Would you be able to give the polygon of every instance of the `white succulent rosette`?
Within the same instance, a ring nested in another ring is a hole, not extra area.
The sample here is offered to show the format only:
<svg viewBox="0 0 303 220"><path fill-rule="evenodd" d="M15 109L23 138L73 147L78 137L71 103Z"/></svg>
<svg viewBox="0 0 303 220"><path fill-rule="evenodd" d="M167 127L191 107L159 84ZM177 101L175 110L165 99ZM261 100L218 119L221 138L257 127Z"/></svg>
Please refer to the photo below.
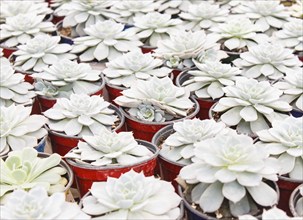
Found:
<svg viewBox="0 0 303 220"><path fill-rule="evenodd" d="M163 67L163 61L159 59L153 57L150 53L144 54L140 51L132 51L116 58L116 59L110 61L110 62L106 63L106 67L103 71L107 81L110 85L121 86L127 88L136 83L136 80L147 80L154 76L161 78L169 75L172 70L166 67Z"/></svg>
<svg viewBox="0 0 303 220"><path fill-rule="evenodd" d="M303 5L303 1L301 0L296 0L294 4L293 4L289 7L286 8L289 13L292 17L299 18L303 19L303 9L302 11Z"/></svg>
<svg viewBox="0 0 303 220"><path fill-rule="evenodd" d="M158 12L151 12L141 16L137 16L133 18L134 22L134 27L131 29L135 30L138 36L145 45L150 46L156 47L159 40L161 40L168 39L170 34L178 31L183 28L182 27L183 22L179 19L172 19L170 14L162 14Z"/></svg>
<svg viewBox="0 0 303 220"><path fill-rule="evenodd" d="M160 155L167 159L171 161L177 162L186 165L192 163L191 159L194 155L195 143L211 138L219 134L225 134L231 131L226 126L223 122L217 122L213 119L201 120L196 118L192 119L186 119L180 122L175 122L173 125L173 129L175 132L168 136L165 140L161 146Z"/></svg>
<svg viewBox="0 0 303 220"><path fill-rule="evenodd" d="M193 188L190 193L192 202L199 205L203 212L210 213L216 212L224 204L228 207L231 215L236 217L240 215L248 214L254 207L257 204L263 207L274 206L278 201L278 193L264 180L278 181L277 174L280 168L276 159L270 158L267 152L263 149L253 144L253 139L246 135L239 135L234 133L226 135L217 135L213 138L204 140L195 144L193 163L182 168L180 172L179 176L189 184L194 184Z"/></svg>
<svg viewBox="0 0 303 220"><path fill-rule="evenodd" d="M56 192L63 192L68 180L64 176L68 171L60 165L61 160L61 156L57 154L52 154L45 158L39 157L38 153L35 149L27 147L21 150L8 152L9 153L6 159L0 158L0 164L1 162L0 171L0 196L1 200L7 198L8 194L17 189L21 189L28 190L38 186L45 188L50 195Z"/></svg>
<svg viewBox="0 0 303 220"><path fill-rule="evenodd" d="M190 31L181 30L178 32L170 35L170 39L158 41L158 47L155 51L155 56L166 60L166 65L172 68L177 68L181 69L185 66L186 67L190 67L194 65L192 59L197 58L199 54L203 53L205 51L217 49L219 50L219 44L216 44L217 39L205 34L203 30L194 32Z"/></svg>
<svg viewBox="0 0 303 220"><path fill-rule="evenodd" d="M267 79L274 80L280 79L290 72L300 71L300 67L302 64L298 57L294 55L292 50L285 47L280 44L276 43L263 42L255 46L248 47L248 51L240 54L240 58L233 61L235 65L243 70L242 75L249 78L256 78L260 80L263 78Z"/></svg>
<svg viewBox="0 0 303 220"><path fill-rule="evenodd" d="M116 2L110 10L118 14L119 14L119 18L116 18L117 21L126 24L132 25L134 22L134 17L144 15L150 12L154 12L159 7L160 3L159 1L151 0L138 1L130 0L121 0Z"/></svg>
<svg viewBox="0 0 303 220"><path fill-rule="evenodd" d="M275 31L276 30L282 27L289 17L290 17L286 9L283 5L284 4L280 4L280 0L259 0L257 1L245 1L240 4L240 5L233 9L233 12L236 13L244 15L250 19L257 25L259 26L261 31L263 32L267 31L271 29Z"/></svg>
<svg viewBox="0 0 303 220"><path fill-rule="evenodd" d="M302 67L297 71L295 71L287 73L285 77L281 80L272 85L283 91L283 95L282 95L281 99L286 101L289 103L291 103L294 109L298 109L302 111L303 113L303 69Z"/></svg>
<svg viewBox="0 0 303 220"><path fill-rule="evenodd" d="M292 179L299 180L303 180L303 123L302 118L295 118L290 116L280 121L273 121L272 128L265 130L260 130L257 134L261 142L257 142L260 146L265 148L268 152L272 156L276 157L281 165L281 169L279 172L280 175L286 175Z"/></svg>
<svg viewBox="0 0 303 220"><path fill-rule="evenodd" d="M8 107L2 106L0 108L0 144L0 155L4 154L10 149L14 151L21 150L27 147L34 147L38 145L38 141L46 135L47 131L42 127L46 124L47 120L44 116L40 115L30 115L32 108L30 107L25 107L22 105L17 105L13 104Z"/></svg>
<svg viewBox="0 0 303 220"><path fill-rule="evenodd" d="M65 194L62 192L57 192L48 197L47 191L42 187L37 186L37 187L30 189L28 192L24 190L18 189L12 192L12 193L7 199L4 205L0 206L0 213L1 219L22 219L26 220L33 219L48 219L50 220L55 219L59 220L64 219L91 219L91 217L84 213L76 203L66 202L65 199Z"/></svg>
<svg viewBox="0 0 303 220"><path fill-rule="evenodd" d="M46 68L45 67L43 72L31 74L33 78L43 80L50 83L54 88L56 92L55 97L69 97L72 93L77 94L92 94L96 92L101 89L101 71L93 70L89 64L83 63L79 63L76 61L71 61L67 59L62 59L56 63ZM35 85L36 88L41 90L36 91L37 95L47 96L51 95L48 89L46 84L40 89L40 85L41 81L38 85Z"/></svg>
<svg viewBox="0 0 303 220"><path fill-rule="evenodd" d="M145 177L143 173L137 173L132 170L123 174L118 178L108 177L107 182L94 182L90 190L91 194L83 199L83 206L82 210L86 213L99 219L177 219L180 215L181 212L179 207L181 199L177 193L175 193L174 188L171 183L158 179L153 176Z"/></svg>
<svg viewBox="0 0 303 220"><path fill-rule="evenodd" d="M104 21L99 21L95 24L88 27L83 30L89 36L79 37L74 39L74 46L72 50L73 53L80 53L79 58L83 62L96 60L99 61L108 60L112 60L120 56L124 53L134 50L139 50L139 46L144 45L139 40L134 31L130 30L131 29L124 30L124 25L116 22L112 20L108 20Z"/></svg>
<svg viewBox="0 0 303 220"><path fill-rule="evenodd" d="M110 103L105 101L104 101L103 97L97 96L91 96L84 94L71 94L70 99L64 98L59 98L54 106L48 110L43 113L49 120L48 125L51 130L58 132L62 132L67 135L72 136L78 136L98 134L101 129L105 128L109 129L118 121L118 117L115 112L115 111L109 108Z"/></svg>
<svg viewBox="0 0 303 220"><path fill-rule="evenodd" d="M166 77L160 79L156 77L152 77L151 79L147 81L139 80L133 85L128 89L122 91L122 96L117 97L114 101L120 106L130 108L131 112L136 111L134 112L140 111L139 107L143 104L148 105L148 104L162 110L167 114L171 116L176 118L185 117L188 115L190 109L194 108L194 103L189 99L190 93L183 88L175 86L170 78ZM150 108L147 114L150 115Z"/></svg>
<svg viewBox="0 0 303 220"><path fill-rule="evenodd" d="M43 22L45 15L36 15L32 13L28 13L26 14L19 14L15 16L6 18L6 23L0 24L0 40L4 47L15 47L19 45L27 43L31 39L39 34L44 33L50 33L55 31L56 29L54 24L50 22Z"/></svg>
<svg viewBox="0 0 303 220"><path fill-rule="evenodd" d="M126 166L130 165L149 159L154 154L144 146L139 144L134 138L132 132L120 132L118 133L104 129L97 134L93 136L83 136L83 140L78 143L77 147L65 155L65 158L69 158L73 159L77 162L88 164L95 166Z"/></svg>
<svg viewBox="0 0 303 220"><path fill-rule="evenodd" d="M214 100L220 98L224 95L223 87L228 86L234 85L236 80L239 76L241 74L241 70L237 67L233 67L229 64L224 64L219 61L205 61L204 64L195 62L195 64L198 69L190 70L186 73L189 75L189 78L183 82L181 86L193 93L199 98L208 99L210 98Z"/></svg>
<svg viewBox="0 0 303 220"><path fill-rule="evenodd" d="M274 87L267 81L263 81L259 82L255 79L241 78L236 80L235 85L224 87L225 97L221 98L213 109L214 112L220 112L220 119L229 126L236 126L237 132L248 134L254 136L257 131L268 129L274 120L281 120L287 116L287 113L293 108L286 102L279 99L284 92Z"/></svg>
<svg viewBox="0 0 303 220"><path fill-rule="evenodd" d="M69 12L69 8L64 5L67 4L73 1L71 0L52 0L50 3L50 7L54 10L53 14L56 16L59 16L59 14L67 14Z"/></svg>
<svg viewBox="0 0 303 220"><path fill-rule="evenodd" d="M41 72L45 68L50 65L57 63L60 59L67 59L72 60L76 58L76 55L68 53L72 47L71 45L67 44L60 44L60 36L52 36L45 34L40 34L35 37L27 42L26 44L18 46L18 50L13 53L15 60L14 64L15 68L19 70L28 72L29 71Z"/></svg>
<svg viewBox="0 0 303 220"><path fill-rule="evenodd" d="M62 22L63 27L72 27L75 33L73 34L76 36L83 36L87 34L84 29L90 26L95 24L100 21L104 21L108 19L112 19L118 17L118 14L112 12L109 8L115 4L115 1L107 0L100 0L96 1L88 0L72 0L74 1L69 1L63 4L59 9L55 11L55 15L60 16L64 16L63 23Z"/></svg>
<svg viewBox="0 0 303 220"><path fill-rule="evenodd" d="M15 73L15 72L10 63L7 59L3 57L4 58L0 58L0 73L1 71L0 78L0 106L8 106L12 104L13 103L25 105L31 105L33 102L33 98L36 96L34 90L33 92L34 87L29 83L24 81L24 75L19 73Z"/></svg>
<svg viewBox="0 0 303 220"><path fill-rule="evenodd" d="M212 37L217 38L222 44L223 49L226 48L231 51L243 52L247 46L257 45L258 44L269 40L267 35L263 34L257 32L261 31L259 27L247 18L243 16L231 16L225 23L219 24L216 26L209 29L212 33Z"/></svg>
<svg viewBox="0 0 303 220"><path fill-rule="evenodd" d="M228 54L225 51L221 50L220 51L220 46L218 43L218 45L210 49L204 50L200 52L196 58L192 59L192 61L195 65L198 63L204 64L205 62L209 61L213 61L213 62L222 60L223 59L228 58Z"/></svg>
<svg viewBox="0 0 303 220"><path fill-rule="evenodd" d="M184 27L188 30L193 30L195 31L203 29L207 29L225 21L229 13L229 10L224 8L220 8L220 6L207 1L203 2L203 1L198 5L190 5L188 10L187 12L183 12L179 15L185 22Z"/></svg>
<svg viewBox="0 0 303 220"><path fill-rule="evenodd" d="M157 1L161 3L157 9L160 13L166 14L175 15L180 13L180 8L179 8L183 2L186 2L183 0L177 0L173 1L169 0L159 0Z"/></svg>
<svg viewBox="0 0 303 220"><path fill-rule="evenodd" d="M292 49L296 52L298 52L303 51L303 20L301 19L297 19L293 18L288 22L284 24L282 30L280 30L274 33L273 38L273 39L278 41L278 43L282 43L285 47Z"/></svg>

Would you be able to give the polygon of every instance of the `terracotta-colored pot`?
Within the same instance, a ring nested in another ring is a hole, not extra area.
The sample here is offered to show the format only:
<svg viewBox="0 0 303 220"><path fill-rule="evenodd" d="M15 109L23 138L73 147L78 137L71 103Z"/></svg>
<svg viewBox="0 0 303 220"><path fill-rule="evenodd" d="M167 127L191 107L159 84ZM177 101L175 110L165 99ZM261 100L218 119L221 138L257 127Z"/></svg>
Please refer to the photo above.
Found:
<svg viewBox="0 0 303 220"><path fill-rule="evenodd" d="M81 137L75 136L69 136L62 133L57 132L50 130L48 130L49 135L53 152L58 154L62 156L64 156L72 149L77 146L78 143L81 139ZM113 130L117 132L124 131L125 131L125 125L124 127L125 118L124 116L117 107L111 104L108 108L114 109L120 120L120 122L118 126Z"/></svg>
<svg viewBox="0 0 303 220"><path fill-rule="evenodd" d="M144 54L147 53L154 53L154 50L158 47L144 45L142 46L141 47L142 54L143 52Z"/></svg>
<svg viewBox="0 0 303 220"><path fill-rule="evenodd" d="M108 98L109 102L110 102L115 105L117 105L113 100L118 97L122 95L122 93L121 92L127 88L125 88L120 86L116 86L108 83L107 82L105 86L108 94Z"/></svg>
<svg viewBox="0 0 303 220"><path fill-rule="evenodd" d="M197 101L192 98L190 99L195 103L194 106L194 110L192 113L185 117L180 119L162 122L151 122L141 121L129 115L124 109L120 107L120 109L123 113L125 117L126 127L127 131L132 131L134 136L136 139L140 139L148 141L151 141L155 133L164 127L175 122L183 120L185 118L194 118L197 114L199 111L199 106L197 102Z"/></svg>
<svg viewBox="0 0 303 220"><path fill-rule="evenodd" d="M294 190L291 194L289 202L289 207L291 212L294 217L303 217L303 216L298 213L296 209L297 203L299 199L302 199L302 195L300 193L300 189L303 188L303 184L300 185L294 189Z"/></svg>
<svg viewBox="0 0 303 220"><path fill-rule="evenodd" d="M301 180L297 180L282 176L279 176L279 179L277 183L280 191L280 200L277 206L279 208L283 210L284 210L290 217L291 213L289 206L289 202L291 194L299 185L303 183L303 181Z"/></svg>
<svg viewBox="0 0 303 220"><path fill-rule="evenodd" d="M137 172L143 171L145 176L150 176L154 175L154 169L156 165L156 159L158 155L159 151L154 145L148 142L141 140L137 140L138 143L147 147L150 151L154 153L152 157L147 160L131 165L127 166L93 166L80 163L76 163L74 160L67 158L66 160L73 170L75 174L76 184L82 198L88 192L91 187L93 182L106 181L109 176L118 178L122 174L127 172L132 169Z"/></svg>

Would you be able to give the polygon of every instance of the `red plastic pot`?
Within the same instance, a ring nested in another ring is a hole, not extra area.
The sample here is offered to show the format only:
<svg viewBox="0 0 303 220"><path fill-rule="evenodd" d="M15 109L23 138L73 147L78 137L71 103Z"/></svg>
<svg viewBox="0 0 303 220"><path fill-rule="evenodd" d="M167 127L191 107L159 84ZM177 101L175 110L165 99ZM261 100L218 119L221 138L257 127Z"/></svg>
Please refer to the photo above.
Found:
<svg viewBox="0 0 303 220"><path fill-rule="evenodd" d="M294 190L291 194L289 202L289 207L291 212L294 217L300 217L300 215L297 211L296 209L298 200L302 198L302 195L300 194L300 190L303 186L303 184L300 185L294 189Z"/></svg>
<svg viewBox="0 0 303 220"><path fill-rule="evenodd" d="M39 102L37 98L38 97L35 97L33 103L32 108L31 115L36 114L41 114L41 111Z"/></svg>
<svg viewBox="0 0 303 220"><path fill-rule="evenodd" d="M0 47L4 49L3 50L2 53L3 51L3 56L9 59L12 53L18 50L16 49L18 48L10 48L3 46Z"/></svg>
<svg viewBox="0 0 303 220"><path fill-rule="evenodd" d="M78 163L73 160L67 158L66 161L71 167L75 175L76 183L81 196L82 197L88 192L91 187L93 182L106 181L108 177L113 177L117 178L121 176L121 174L125 173L132 169L137 172L143 171L145 176L154 176L154 169L156 165L156 159L158 155L159 151L154 145L148 142L141 140L137 140L138 143L145 146L155 154L147 160L132 165L126 166L94 166Z"/></svg>
<svg viewBox="0 0 303 220"><path fill-rule="evenodd" d="M279 176L279 179L277 183L280 190L280 200L277 206L279 208L283 210L284 210L290 217L291 213L289 206L289 202L291 194L299 185L303 183L303 181L301 180L297 180L282 176Z"/></svg>
<svg viewBox="0 0 303 220"><path fill-rule="evenodd" d="M122 87L113 85L106 83L106 85L105 86L108 93L108 98L109 102L111 102L113 104L117 105L113 100L118 97L122 95L122 93L121 92L126 88Z"/></svg>
<svg viewBox="0 0 303 220"><path fill-rule="evenodd" d="M147 53L154 53L154 50L158 47L144 45L142 46L141 47L142 54L143 52L144 54Z"/></svg>
<svg viewBox="0 0 303 220"><path fill-rule="evenodd" d="M150 122L140 121L137 119L129 115L124 109L120 107L121 112L124 114L125 118L126 126L126 130L128 131L132 131L134 136L136 139L140 139L148 141L151 141L155 133L164 127L175 122L183 120L185 118L194 118L197 114L199 111L199 106L197 101L192 98L190 99L195 103L194 106L194 111L189 115L183 118L175 120L162 122L159 123L155 122Z"/></svg>

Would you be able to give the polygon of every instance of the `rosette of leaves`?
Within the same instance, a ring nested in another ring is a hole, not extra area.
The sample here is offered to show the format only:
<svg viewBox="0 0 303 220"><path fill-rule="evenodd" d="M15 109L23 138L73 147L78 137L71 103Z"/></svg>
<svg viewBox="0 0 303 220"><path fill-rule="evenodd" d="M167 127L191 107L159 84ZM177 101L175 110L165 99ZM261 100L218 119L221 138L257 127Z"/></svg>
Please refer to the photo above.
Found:
<svg viewBox="0 0 303 220"><path fill-rule="evenodd" d="M0 198L10 193L16 189L21 189L28 190L38 186L45 188L49 194L56 192L64 192L67 181L64 176L67 172L65 168L64 168L59 165L61 158L59 154L53 154L45 158L40 158L37 151L32 148L25 148L21 151L13 151L9 153L7 159L0 158L0 164L1 162L0 171Z"/></svg>
<svg viewBox="0 0 303 220"><path fill-rule="evenodd" d="M82 61L92 61L96 59L97 61L109 60L109 61L123 54L133 50L139 50L139 46L143 45L139 40L134 31L130 29L124 30L124 25L116 22L112 20L108 20L104 21L99 21L95 24L88 27L83 30L89 36L79 37L74 39L74 46L72 52L79 54L79 59Z"/></svg>
<svg viewBox="0 0 303 220"><path fill-rule="evenodd" d="M240 58L233 61L235 65L243 70L241 74L249 78L256 78L260 80L267 78L271 80L275 80L280 79L288 73L293 72L300 71L300 67L302 64L298 57L293 54L293 50L288 49L277 43L271 43L265 42L258 45L249 47L248 46L248 51L240 54Z"/></svg>
<svg viewBox="0 0 303 220"><path fill-rule="evenodd" d="M13 103L25 105L30 105L33 103L33 99L35 95L34 91L32 91L34 87L29 83L24 81L24 75L19 73L15 73L14 69L12 68L11 64L7 59L3 57L4 58L0 58L0 73L1 71L0 78L0 106L8 106L12 104Z"/></svg>
<svg viewBox="0 0 303 220"><path fill-rule="evenodd" d="M101 72L97 70L93 70L89 64L83 63L79 63L76 61L71 61L67 59L62 59L56 63L44 69L44 71L40 73L36 73L32 74L32 78L43 80L38 82L35 86L38 91L35 92L39 95L47 96L51 95L57 97L69 97L71 93L78 94L92 94L100 90L101 86L101 78L100 76ZM49 85L43 82L49 82L53 88L56 93L49 92L48 86Z"/></svg>
<svg viewBox="0 0 303 220"><path fill-rule="evenodd" d="M302 144L303 136L303 123L302 118L287 117L283 120L279 121L274 121L272 124L272 128L265 130L260 130L257 134L261 142L257 142L260 146L265 148L269 154L278 159L281 166L281 170L279 172L280 175L286 175L293 179L303 181L303 142Z"/></svg>
<svg viewBox="0 0 303 220"><path fill-rule="evenodd" d="M181 86L187 89L195 94L199 98L206 98L206 99L210 98L214 100L220 98L224 95L223 87L228 86L234 85L236 79L240 77L241 71L238 67L233 67L229 64L224 64L219 61L205 61L205 64L195 62L195 64L198 69L196 70L189 70L188 73L190 75L189 79L184 81Z"/></svg>
<svg viewBox="0 0 303 220"><path fill-rule="evenodd" d="M45 68L52 64L56 63L62 59L67 59L72 60L76 58L76 55L68 53L72 47L71 45L63 43L64 44L60 44L60 36L52 36L45 34L40 34L30 40L28 40L26 44L18 46L18 50L12 54L16 57L15 59L14 66L22 71L30 71L41 72Z"/></svg>
<svg viewBox="0 0 303 220"><path fill-rule="evenodd" d="M263 207L273 206L278 202L278 193L264 180L278 181L277 174L280 168L276 159L270 158L267 152L262 148L258 147L253 143L253 139L246 135L233 134L218 135L213 138L207 139L197 143L194 152L193 163L182 168L179 175L191 187L190 196L193 203L199 205L203 213L218 213L224 217L235 217L249 213L254 210L256 205Z"/></svg>
<svg viewBox="0 0 303 220"><path fill-rule="evenodd" d="M303 5L303 1L301 0L296 0L294 4L293 4L289 7L286 8L289 13L292 17L299 18L301 18L302 20L303 16L303 12L302 9Z"/></svg>
<svg viewBox="0 0 303 220"><path fill-rule="evenodd" d="M18 14L12 17L8 17L4 23L0 25L0 40L4 46L9 47L15 47L19 45L27 43L29 40L42 33L50 33L55 31L56 29L54 24L50 22L43 22L45 15L36 15L31 12L26 13L28 14Z"/></svg>
<svg viewBox="0 0 303 220"><path fill-rule="evenodd" d="M65 155L65 158L71 158L82 163L87 163L93 166L126 166L131 165L150 158L154 154L144 146L139 144L134 138L132 132L121 132L117 133L106 129L102 129L97 135L91 136L83 136L84 141L80 141L75 149Z"/></svg>
<svg viewBox="0 0 303 220"><path fill-rule="evenodd" d="M163 61L159 59L153 57L150 53L144 54L139 51L131 51L133 52L126 53L107 63L106 62L106 67L103 71L109 84L126 87L127 88L131 87L131 85L135 84L137 79L143 80L147 80L154 76L161 78L167 76L171 71L171 69L161 66L163 65Z"/></svg>
<svg viewBox="0 0 303 220"><path fill-rule="evenodd" d="M221 98L213 109L214 112L220 112L220 119L229 126L235 126L238 132L251 135L255 135L257 131L268 129L273 121L287 117L287 113L293 108L286 102L279 99L283 92L280 90L270 85L268 81L259 82L254 79L241 78L236 80L235 85L224 87L225 97Z"/></svg>
<svg viewBox="0 0 303 220"><path fill-rule="evenodd" d="M49 120L48 125L51 130L58 132L62 132L67 135L72 136L78 136L98 134L101 129L105 128L110 129L115 123L118 119L118 117L113 109L107 108L111 103L104 101L103 97L97 96L91 96L84 94L71 94L70 98L58 98L56 103L53 107L43 113Z"/></svg>

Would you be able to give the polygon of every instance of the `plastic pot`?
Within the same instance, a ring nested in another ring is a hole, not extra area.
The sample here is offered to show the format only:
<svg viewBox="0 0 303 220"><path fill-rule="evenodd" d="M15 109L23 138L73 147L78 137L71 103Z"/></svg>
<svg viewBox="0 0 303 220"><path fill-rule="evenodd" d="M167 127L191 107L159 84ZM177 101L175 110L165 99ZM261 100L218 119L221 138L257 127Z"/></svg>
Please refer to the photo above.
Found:
<svg viewBox="0 0 303 220"><path fill-rule="evenodd" d="M296 118L299 118L303 116L303 111L299 110L301 109L293 108L292 112L291 110L290 113L291 115Z"/></svg>
<svg viewBox="0 0 303 220"><path fill-rule="evenodd" d="M121 92L127 88L125 88L120 86L116 86L111 84L106 83L105 87L108 93L108 98L109 102L110 102L115 105L117 105L113 100L118 97L122 95L122 93Z"/></svg>
<svg viewBox="0 0 303 220"><path fill-rule="evenodd" d="M154 176L154 169L156 165L156 159L158 155L159 151L154 145L148 142L141 140L137 140L138 143L147 147L150 151L154 153L152 157L148 159L132 165L124 166L116 165L118 166L94 166L87 164L78 163L71 159L67 158L66 161L71 167L75 174L76 184L82 198L88 192L91 187L93 182L106 181L108 177L115 177L117 178L121 176L121 174L125 173L132 169L137 172L143 171L145 176Z"/></svg>
<svg viewBox="0 0 303 220"><path fill-rule="evenodd" d="M300 193L300 188L302 188L303 186L303 184L300 185L294 189L294 190L291 194L289 202L289 207L291 212L294 217L303 217L303 213L298 213L297 209L296 211L297 203L298 201L303 199L302 195Z"/></svg>
<svg viewBox="0 0 303 220"><path fill-rule="evenodd" d="M143 54L148 53L154 53L154 50L158 48L157 47L145 45L141 46L141 48L142 53L145 53Z"/></svg>
<svg viewBox="0 0 303 220"><path fill-rule="evenodd" d="M14 47L9 48L11 47L7 47L2 44L0 46L3 50L2 53L3 51L3 56L9 59L13 52L17 51L17 49L18 48Z"/></svg>
<svg viewBox="0 0 303 220"><path fill-rule="evenodd" d="M35 148L37 151L43 153L45 149L47 136L46 136L40 140L38 144Z"/></svg>
<svg viewBox="0 0 303 220"><path fill-rule="evenodd" d="M129 115L124 109L120 107L121 112L124 114L125 118L126 126L126 130L128 131L132 131L134 136L136 139L140 139L148 141L151 141L155 133L164 127L175 122L183 120L185 118L194 118L197 114L199 111L199 106L197 102L197 101L192 98L190 99L195 103L194 106L194 111L189 115L183 118L178 119L169 121L161 122L153 122L141 121Z"/></svg>

